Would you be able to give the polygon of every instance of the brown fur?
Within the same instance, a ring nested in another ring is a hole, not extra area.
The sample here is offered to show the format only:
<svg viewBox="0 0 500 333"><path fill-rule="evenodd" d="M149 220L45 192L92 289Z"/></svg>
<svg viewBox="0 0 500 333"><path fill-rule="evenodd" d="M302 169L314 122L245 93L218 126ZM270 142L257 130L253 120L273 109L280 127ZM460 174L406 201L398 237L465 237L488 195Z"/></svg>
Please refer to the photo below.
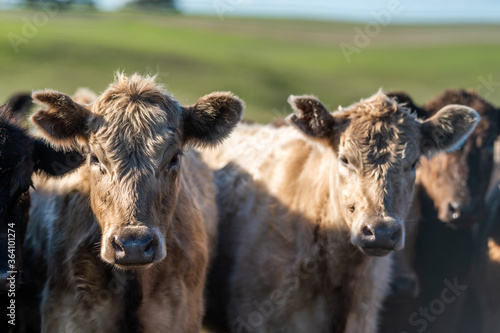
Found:
<svg viewBox="0 0 500 333"><path fill-rule="evenodd" d="M232 163L217 173L218 203L220 208L219 249L209 284L209 305L216 304L219 308L209 309L215 318L217 310L227 311L226 320L231 332L375 332L379 308L388 288L392 256L378 257L392 252L387 249L374 250L363 247L363 225L373 220L383 224L398 224L403 238L393 244L393 249L400 249L404 242L404 222L413 194L415 163L421 155L451 148L466 136L476 124L478 116L472 109L457 106L443 111L427 122L420 122L407 110L380 92L371 98L334 113L329 113L316 98L308 96L290 97L289 101L296 112L289 119L295 127L241 125L227 142L217 151L205 151L204 156L213 168ZM444 142L435 141L429 132L430 126L447 135ZM450 122L459 130L455 132L446 125Z"/></svg>
<svg viewBox="0 0 500 333"><path fill-rule="evenodd" d="M493 106L474 92L460 89L449 89L432 99L422 108L415 106L407 94L402 93L394 94L398 100L402 100L424 119L432 116L445 106L451 104L462 104L474 108L482 118L463 145L452 151L423 159L417 171L417 187L410 219L415 222L415 232L407 234L407 247L396 257L393 288L394 293L386 300L383 318L383 332L421 330L425 326L419 322L420 316L409 323L409 317L422 306L426 306L432 301L439 298L444 287L443 281L456 279L470 288L453 303L447 304L445 313L441 314L424 328L429 332L468 332L481 327L480 316L481 291L472 289L483 284L480 263L482 254L477 253L480 241L476 240L478 233L472 227L478 223L484 224L485 206L483 202L490 179L492 164L493 141L498 134L499 128L497 124L500 114ZM457 209L451 210L451 203Z"/></svg>
<svg viewBox="0 0 500 333"><path fill-rule="evenodd" d="M240 118L243 106L239 99L228 93L216 93L203 97L195 106L182 107L151 77L119 75L116 81L90 105L78 104L65 95L51 91L36 92L34 98L50 107L48 111L40 111L31 118L48 138L59 145L84 144L89 151L88 163L76 174L58 181L38 180L27 244L31 248L32 262L46 262L47 276L42 297L42 332L198 332L201 324L205 272L215 244L216 222L215 191L211 172L188 145L208 145L220 141L227 136ZM153 254L151 262L136 264L120 263L113 243L116 237L140 238L151 234Z"/></svg>

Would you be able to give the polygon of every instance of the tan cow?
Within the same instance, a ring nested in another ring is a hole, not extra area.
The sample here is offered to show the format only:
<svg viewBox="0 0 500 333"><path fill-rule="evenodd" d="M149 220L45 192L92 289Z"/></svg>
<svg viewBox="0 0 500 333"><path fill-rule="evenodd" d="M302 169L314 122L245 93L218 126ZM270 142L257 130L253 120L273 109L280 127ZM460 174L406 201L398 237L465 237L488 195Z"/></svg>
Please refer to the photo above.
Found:
<svg viewBox="0 0 500 333"><path fill-rule="evenodd" d="M317 98L308 96L290 97L289 102L295 111L288 119L294 126L275 127L255 125L241 125L219 150L205 152L204 157L214 167L227 166L217 173L218 201L220 212L218 253L208 283L209 305L207 321L224 318L231 332L331 332L376 333L378 312L389 285L391 261L390 252L404 248L404 224L413 195L415 171L420 156L451 149L461 143L474 128L480 117L473 109L458 105L448 106L426 121L419 120L407 109L380 92L348 108L330 114Z"/></svg>
<svg viewBox="0 0 500 333"><path fill-rule="evenodd" d="M38 181L33 203L31 223L27 241L33 265L46 264L47 280L44 285L42 297L42 332L199 332L203 310L203 293L206 268L215 243L217 216L212 172L189 147L194 145L211 146L221 142L231 131L241 117L243 103L230 93L213 93L199 99L195 105L182 107L152 77L130 76L119 74L115 82L89 106L82 106L64 94L47 90L33 93L34 99L48 108L33 115L32 121L51 142L63 146L79 145L88 151L87 163L76 173L59 181Z"/></svg>

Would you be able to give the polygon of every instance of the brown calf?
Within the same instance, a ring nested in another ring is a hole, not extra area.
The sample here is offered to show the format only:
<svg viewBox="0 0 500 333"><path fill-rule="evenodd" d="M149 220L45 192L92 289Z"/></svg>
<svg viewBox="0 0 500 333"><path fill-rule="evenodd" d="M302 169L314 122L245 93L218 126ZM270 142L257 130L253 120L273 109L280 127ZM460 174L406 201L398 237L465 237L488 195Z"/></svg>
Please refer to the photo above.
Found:
<svg viewBox="0 0 500 333"><path fill-rule="evenodd" d="M45 263L47 279L44 283L41 308L42 332L199 332L203 310L203 293L205 272L216 236L216 210L212 173L189 146L212 146L222 141L240 119L243 106L240 100L229 93L213 93L202 98L192 106L182 107L152 77L130 76L119 74L116 81L90 105L83 106L64 94L49 90L33 93L34 99L48 108L33 115L32 120L51 142L63 146L81 145L88 150L87 163L75 174L58 181L38 181L27 242L34 264Z"/></svg>
<svg viewBox="0 0 500 333"><path fill-rule="evenodd" d="M451 104L463 104L474 108L481 116L480 122L463 145L450 152L437 155L429 159L423 159L417 171L416 195L413 204L413 214L408 219L416 222L416 232L407 235L408 245L397 257L393 288L397 293L388 298L384 306L386 310L382 317L382 332L400 332L401 331L416 332L424 329L428 332L467 332L480 329L481 325L480 293L474 289L476 276L480 277L478 246L473 227L484 219L485 211L484 199L489 182L493 163L493 143L499 132L498 119L499 113L492 105L473 92L462 90L450 89L431 100L422 108L416 107L408 96L404 97L401 93L397 94L398 101L404 101L415 111L427 118L432 116L441 108ZM449 289L448 283L463 286L459 297L447 303L441 300L442 291ZM420 309L428 309L431 303L436 306L436 302L447 307L442 312L440 307L433 308L428 318ZM406 287L415 287L418 280L419 290L401 292ZM412 267L414 275L408 274L408 266ZM408 283L408 277L414 277L414 283Z"/></svg>
<svg viewBox="0 0 500 333"><path fill-rule="evenodd" d="M341 332L372 333L376 331L378 312L389 285L391 258L388 254L404 247L405 221L412 198L417 163L421 154L432 154L455 147L474 129L479 117L473 109L462 106L448 106L426 121L422 121L380 91L372 97L350 107L334 113L328 112L318 99L308 96L290 97L289 101L295 111L288 119L294 126L275 128L271 126L241 125L219 150L204 152L204 157L216 168L231 162L217 177L220 216L218 256L209 283L209 299L223 310L231 332ZM209 309L213 315L217 309Z"/></svg>

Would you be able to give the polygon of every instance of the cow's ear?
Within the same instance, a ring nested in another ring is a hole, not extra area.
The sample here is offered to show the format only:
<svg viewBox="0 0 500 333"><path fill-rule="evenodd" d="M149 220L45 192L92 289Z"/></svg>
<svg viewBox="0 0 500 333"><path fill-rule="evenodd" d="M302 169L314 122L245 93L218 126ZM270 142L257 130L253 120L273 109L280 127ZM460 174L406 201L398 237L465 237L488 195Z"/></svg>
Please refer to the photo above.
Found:
<svg viewBox="0 0 500 333"><path fill-rule="evenodd" d="M212 146L218 144L228 136L240 120L244 109L244 103L237 97L229 92L214 92L199 99L194 105L187 107L183 107L183 136L185 144L197 146Z"/></svg>
<svg viewBox="0 0 500 333"><path fill-rule="evenodd" d="M46 106L48 110L41 110L35 113L31 118L32 122L36 125L52 144L65 146L71 146L74 142L78 141L86 143L88 138L88 121L91 116L91 112L81 105L73 101L69 96L55 91L46 90L44 91L34 92L32 96L35 101Z"/></svg>
<svg viewBox="0 0 500 333"><path fill-rule="evenodd" d="M288 116L286 120L307 135L314 138L326 138L330 136L334 126L335 122L334 118L317 98L312 96L295 96L291 95L288 99L288 102L292 107L295 113Z"/></svg>
<svg viewBox="0 0 500 333"><path fill-rule="evenodd" d="M60 151L56 150L42 140L35 139L33 152L34 172L41 172L53 176L59 176L71 171L81 166L85 159L84 155L77 151Z"/></svg>
<svg viewBox="0 0 500 333"><path fill-rule="evenodd" d="M11 107L14 114L19 114L22 116L24 116L28 114L33 104L33 100L32 99L31 94L23 92L12 95L7 103Z"/></svg>
<svg viewBox="0 0 500 333"><path fill-rule="evenodd" d="M6 104L0 106L0 117L7 119L9 119L13 117L13 114L12 109L9 104L6 103Z"/></svg>
<svg viewBox="0 0 500 333"><path fill-rule="evenodd" d="M476 126L480 119L479 114L473 109L469 107L461 105L448 105L439 110L436 114L423 122L421 128L422 136L420 146L423 154L430 155L443 151L449 151L459 148L472 132Z"/></svg>

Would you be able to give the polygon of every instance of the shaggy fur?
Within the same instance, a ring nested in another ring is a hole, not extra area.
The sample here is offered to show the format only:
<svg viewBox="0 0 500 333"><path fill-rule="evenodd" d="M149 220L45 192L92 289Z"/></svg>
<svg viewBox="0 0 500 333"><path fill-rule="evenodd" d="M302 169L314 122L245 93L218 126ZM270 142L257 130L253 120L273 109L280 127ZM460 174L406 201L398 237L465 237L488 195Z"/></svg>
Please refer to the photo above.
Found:
<svg viewBox="0 0 500 333"><path fill-rule="evenodd" d="M63 94L50 91L36 92L34 97L48 106L48 110L39 112L31 118L50 140L60 145L84 144L89 152L87 164L76 174L58 181L39 181L36 185L39 191L34 198L32 220L27 241L33 255L32 261L46 263L47 280L44 284L42 300L42 332L199 332L203 310L203 292L206 269L215 244L217 218L212 173L188 145L207 145L220 141L227 136L240 118L243 106L239 99L228 93L215 93L205 97L193 107L182 107L151 77L118 75L115 82L90 105L82 106ZM138 238L152 236L151 249L153 255L150 263L121 264L116 257L116 237ZM195 115L185 111L196 108ZM186 126L191 129L185 134Z"/></svg>
<svg viewBox="0 0 500 333"><path fill-rule="evenodd" d="M481 120L466 141L455 150L444 154L440 154L428 159L423 159L417 173L417 190L410 219L416 221L416 231L407 235L408 246L396 258L395 282L393 286L394 294L386 300L382 332L410 331L422 328L421 324L409 323L409 317L422 306L427 306L433 299L438 299L444 287L443 280L452 281L457 278L459 283L468 286L468 290L455 301L446 305L446 310L428 325L425 332L468 332L481 329L481 300L475 298L482 293L478 290L471 291L478 284L483 284L478 249L479 243L475 238L474 225L484 220L485 212L484 200L489 183L493 162L493 142L499 133L498 120L500 113L489 103L473 92L462 90L448 90L429 101L419 112L425 112L425 118L431 117L448 104L463 104L474 108L481 115Z"/></svg>
<svg viewBox="0 0 500 333"><path fill-rule="evenodd" d="M209 316L206 320L229 326L230 332L376 332L378 312L389 285L391 256L377 257L364 254L387 255L390 251L371 251L355 244L358 237L363 237L364 224L372 220L400 225L402 238L394 242L394 250L404 246L404 223L413 194L416 162L421 154L430 154L440 149L450 149L473 129L479 117L473 109L459 106L442 111L428 121L421 121L381 92L346 109L329 114L319 100L310 96L290 97L289 101L296 112L288 118L294 126L277 127L242 124L221 148L204 152L204 158L214 167L226 167L216 173L220 217L218 254L209 281ZM448 135L446 147L425 136L431 126ZM450 118L458 130L454 133L443 129ZM431 144L423 145L426 140Z"/></svg>

